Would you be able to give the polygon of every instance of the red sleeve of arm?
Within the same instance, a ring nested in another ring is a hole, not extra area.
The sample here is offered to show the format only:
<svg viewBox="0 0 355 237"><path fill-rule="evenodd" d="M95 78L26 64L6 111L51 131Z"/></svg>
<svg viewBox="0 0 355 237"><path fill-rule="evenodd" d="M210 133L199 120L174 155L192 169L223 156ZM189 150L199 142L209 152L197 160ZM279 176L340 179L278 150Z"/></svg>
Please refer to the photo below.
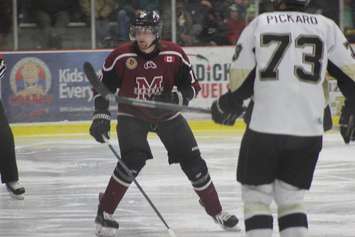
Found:
<svg viewBox="0 0 355 237"><path fill-rule="evenodd" d="M113 93L115 93L118 88L120 88L121 84L121 79L118 73L117 66L119 53L115 49L106 59L104 64L98 76L100 81ZM94 90L93 89L94 95L95 107L95 111L101 111L108 110L109 105L109 101L108 101L101 96Z"/></svg>
<svg viewBox="0 0 355 237"><path fill-rule="evenodd" d="M100 79L105 86L113 93L115 93L118 88L120 88L121 84L121 78L118 72L119 55L120 55L118 51L115 50L107 57L101 71Z"/></svg>
<svg viewBox="0 0 355 237"><path fill-rule="evenodd" d="M177 84L176 82L178 90L179 90L182 94L186 100L190 101L192 99L197 96L197 95L201 89L200 85L192 69L192 66L185 52L180 48L179 49L179 50L182 56L181 61L181 65L178 71L177 80L176 78Z"/></svg>

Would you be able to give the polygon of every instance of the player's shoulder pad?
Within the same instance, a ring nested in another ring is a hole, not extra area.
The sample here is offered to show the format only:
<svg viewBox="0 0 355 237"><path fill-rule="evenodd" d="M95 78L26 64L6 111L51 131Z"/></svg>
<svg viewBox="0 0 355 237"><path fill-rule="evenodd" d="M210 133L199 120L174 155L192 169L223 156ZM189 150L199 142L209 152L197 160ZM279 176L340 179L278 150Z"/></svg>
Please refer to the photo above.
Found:
<svg viewBox="0 0 355 237"><path fill-rule="evenodd" d="M179 53L183 53L184 52L181 46L176 43L169 41L160 40L160 49L162 52L167 51L175 51Z"/></svg>
<svg viewBox="0 0 355 237"><path fill-rule="evenodd" d="M332 19L324 15L318 14L312 14L315 15L321 20L328 23L328 24L332 24L333 26L333 24L337 25L337 23Z"/></svg>
<svg viewBox="0 0 355 237"><path fill-rule="evenodd" d="M160 55L174 55L183 63L189 66L191 66L189 60L189 59L186 54L182 47L175 43L173 42L160 40Z"/></svg>
<svg viewBox="0 0 355 237"><path fill-rule="evenodd" d="M137 54L134 50L133 44L130 42L126 43L124 43L120 45L111 52L107 57L105 61L104 70L106 70L107 71L112 69L118 62L123 61L125 62L129 57L135 57L138 55Z"/></svg>
<svg viewBox="0 0 355 237"><path fill-rule="evenodd" d="M116 56L124 54L130 54L135 53L133 44L132 42L129 42L121 44L119 46L112 51L110 55L114 55Z"/></svg>

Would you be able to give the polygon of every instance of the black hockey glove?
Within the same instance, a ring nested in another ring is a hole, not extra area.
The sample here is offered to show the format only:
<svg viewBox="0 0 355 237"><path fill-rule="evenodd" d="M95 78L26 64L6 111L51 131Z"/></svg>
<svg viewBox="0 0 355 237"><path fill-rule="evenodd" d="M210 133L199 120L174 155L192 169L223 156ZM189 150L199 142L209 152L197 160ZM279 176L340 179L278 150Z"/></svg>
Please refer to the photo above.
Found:
<svg viewBox="0 0 355 237"><path fill-rule="evenodd" d="M175 104L183 105L187 105L187 101L185 101L183 95L182 96L181 92L176 91L172 92L173 91L169 91L167 92L163 92L159 95L157 95L153 96L152 100L160 102L170 103Z"/></svg>
<svg viewBox="0 0 355 237"><path fill-rule="evenodd" d="M6 68L5 62L4 59L0 58L0 81L2 79L5 74Z"/></svg>
<svg viewBox="0 0 355 237"><path fill-rule="evenodd" d="M111 119L111 115L109 111L102 111L100 112L94 112L94 114L92 118L92 123L90 127L90 135L94 137L97 142L104 143L104 141L102 137L104 135L108 140L109 138L110 124Z"/></svg>
<svg viewBox="0 0 355 237"><path fill-rule="evenodd" d="M213 102L211 107L212 119L215 123L232 126L234 125L235 121L240 115L240 113L238 112L226 112L221 109L219 102L219 100L217 100Z"/></svg>
<svg viewBox="0 0 355 237"><path fill-rule="evenodd" d="M350 142L355 140L355 106L353 106L346 100L341 112L339 124L340 124L340 132L346 144L349 144Z"/></svg>
<svg viewBox="0 0 355 237"><path fill-rule="evenodd" d="M168 103L182 105L187 105L188 102L184 103L184 99L181 93L177 91L171 92L173 91L169 91L167 92L162 92L162 93L158 95L154 95L152 98L153 101ZM154 112L159 115L164 114L171 111L168 111L170 110L157 108L153 110L155 111Z"/></svg>
<svg viewBox="0 0 355 237"><path fill-rule="evenodd" d="M234 126L235 121L244 111L243 104L242 106L243 102L242 100L236 100L229 91L227 93L223 95L217 100L213 102L211 107L212 119L215 123L232 126L233 124Z"/></svg>

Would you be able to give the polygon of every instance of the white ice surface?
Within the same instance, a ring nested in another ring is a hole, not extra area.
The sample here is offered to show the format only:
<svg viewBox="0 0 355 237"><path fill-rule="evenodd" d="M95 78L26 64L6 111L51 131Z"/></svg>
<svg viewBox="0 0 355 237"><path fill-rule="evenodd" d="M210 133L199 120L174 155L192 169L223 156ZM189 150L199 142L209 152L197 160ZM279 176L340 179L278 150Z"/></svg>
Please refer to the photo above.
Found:
<svg viewBox="0 0 355 237"><path fill-rule="evenodd" d="M10 198L3 185L0 188L0 237L81 237L94 236L95 225L94 224L99 192L103 191L115 166L115 158L106 146L98 144L87 136L65 138L61 137L21 138L16 140L20 178L27 191L24 201L17 201ZM319 237L355 237L355 144L344 145L339 134L330 134L325 136L323 148L315 175L311 192L307 193L306 204L309 214L310 236ZM137 180L156 205L178 237L222 237L243 236L243 232L239 233L226 232L222 230L207 216L199 205L198 200L185 176L177 165L167 166L166 151L157 137L152 136L150 142L155 159L149 161ZM208 164L211 175L219 193L223 208L231 213L235 213L240 219L240 226L244 230L240 192L240 186L235 180L235 173L238 151L240 144L241 135L215 133L196 135L202 154ZM157 217L136 187L132 185L113 216L120 222L119 236L130 237L169 237L167 230ZM278 237L276 222L273 235Z"/></svg>

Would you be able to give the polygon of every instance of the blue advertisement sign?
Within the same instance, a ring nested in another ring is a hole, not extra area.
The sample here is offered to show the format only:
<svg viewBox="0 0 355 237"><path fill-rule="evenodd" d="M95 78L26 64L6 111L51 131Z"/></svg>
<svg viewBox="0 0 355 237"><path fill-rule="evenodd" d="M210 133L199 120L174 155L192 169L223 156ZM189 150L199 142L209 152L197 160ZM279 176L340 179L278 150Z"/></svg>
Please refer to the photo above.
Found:
<svg viewBox="0 0 355 237"><path fill-rule="evenodd" d="M105 58L110 51L66 51L62 52L30 52L12 53L4 54L7 65L7 72L5 77L1 82L1 97L10 122L30 122L87 120L91 117L93 110L93 95L91 87L85 76L82 68L85 61L91 62L96 70L100 70Z"/></svg>
<svg viewBox="0 0 355 237"><path fill-rule="evenodd" d="M80 50L74 51L53 51L9 52L3 53L8 67L5 77L1 82L2 101L9 119L12 123L69 121L90 120L93 112L93 94L90 85L83 72L83 64L86 60L91 63L98 72L102 68L105 58L112 50ZM193 106L209 107L214 100L227 91L229 65L234 52L232 46L228 47L186 47L184 49L190 59L195 75L201 86L201 90L197 97L189 104ZM188 118L204 118L211 119L208 115L192 114ZM113 115L117 109L117 105L111 104L110 109Z"/></svg>

